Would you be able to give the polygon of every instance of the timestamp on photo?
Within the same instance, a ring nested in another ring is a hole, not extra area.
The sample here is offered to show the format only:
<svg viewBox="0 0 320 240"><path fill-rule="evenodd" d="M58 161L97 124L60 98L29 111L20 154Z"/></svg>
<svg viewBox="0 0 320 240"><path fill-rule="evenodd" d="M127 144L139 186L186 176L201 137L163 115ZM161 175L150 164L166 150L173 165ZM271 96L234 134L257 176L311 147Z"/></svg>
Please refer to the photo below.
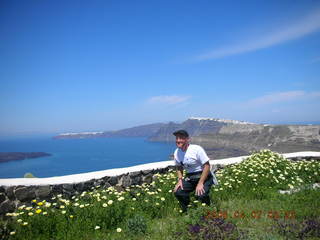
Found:
<svg viewBox="0 0 320 240"><path fill-rule="evenodd" d="M219 211L207 211L205 218L208 219L221 218L225 219L230 218L239 219L246 218L259 219L263 218L276 219L284 218L282 219L295 219L296 217L296 212L293 210L257 210L247 211L239 210L229 211L225 210L221 210Z"/></svg>

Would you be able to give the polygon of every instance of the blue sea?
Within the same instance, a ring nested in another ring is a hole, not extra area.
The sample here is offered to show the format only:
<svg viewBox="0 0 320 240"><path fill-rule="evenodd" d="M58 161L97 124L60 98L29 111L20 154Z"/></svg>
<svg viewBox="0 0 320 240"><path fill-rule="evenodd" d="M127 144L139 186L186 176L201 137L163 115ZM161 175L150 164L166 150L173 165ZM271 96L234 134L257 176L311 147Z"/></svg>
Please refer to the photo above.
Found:
<svg viewBox="0 0 320 240"><path fill-rule="evenodd" d="M149 142L144 138L107 138L85 139L53 139L47 136L45 137L37 137L0 139L0 152L44 152L52 154L52 156L12 161L8 162L0 163L0 178L14 178L23 177L25 173L29 172L38 177L48 177L82 173L109 169L127 167L142 164L161 161L167 161L175 148L175 143L169 143Z"/></svg>

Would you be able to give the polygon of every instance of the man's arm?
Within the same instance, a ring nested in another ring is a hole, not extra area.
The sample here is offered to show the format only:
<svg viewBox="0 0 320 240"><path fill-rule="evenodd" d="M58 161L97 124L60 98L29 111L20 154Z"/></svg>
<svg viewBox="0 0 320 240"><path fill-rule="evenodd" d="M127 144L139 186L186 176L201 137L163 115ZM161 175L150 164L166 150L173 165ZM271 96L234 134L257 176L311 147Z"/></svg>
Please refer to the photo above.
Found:
<svg viewBox="0 0 320 240"><path fill-rule="evenodd" d="M203 169L201 176L196 188L196 195L201 195L205 193L204 187L203 186L204 182L207 178L208 175L210 171L210 166L209 161L207 162L202 166L204 166Z"/></svg>
<svg viewBox="0 0 320 240"><path fill-rule="evenodd" d="M177 173L178 179L182 179L183 177L183 167L181 166L177 166L176 169L177 169Z"/></svg>
<svg viewBox="0 0 320 240"><path fill-rule="evenodd" d="M202 183L203 184L207 177L210 171L210 166L209 162L208 162L204 164L203 172L202 173L200 179L198 183Z"/></svg>
<svg viewBox="0 0 320 240"><path fill-rule="evenodd" d="M183 176L183 168L182 166L178 166L176 167L177 171L178 181L174 189L174 193L175 192L181 187L182 190L183 188L183 180L182 182Z"/></svg>

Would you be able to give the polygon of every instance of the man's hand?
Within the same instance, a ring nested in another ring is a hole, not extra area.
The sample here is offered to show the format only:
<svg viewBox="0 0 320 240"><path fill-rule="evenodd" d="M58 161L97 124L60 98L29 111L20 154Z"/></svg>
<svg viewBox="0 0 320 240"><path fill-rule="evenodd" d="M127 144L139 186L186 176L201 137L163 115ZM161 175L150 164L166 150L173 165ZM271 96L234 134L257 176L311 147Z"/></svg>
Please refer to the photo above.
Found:
<svg viewBox="0 0 320 240"><path fill-rule="evenodd" d="M196 194L197 195L199 196L205 193L204 187L203 183L199 182L198 183L196 187L196 192L195 190Z"/></svg>
<svg viewBox="0 0 320 240"><path fill-rule="evenodd" d="M174 189L174 193L175 192L181 187L182 191L183 189L183 183L182 179L179 179L177 184L176 185Z"/></svg>

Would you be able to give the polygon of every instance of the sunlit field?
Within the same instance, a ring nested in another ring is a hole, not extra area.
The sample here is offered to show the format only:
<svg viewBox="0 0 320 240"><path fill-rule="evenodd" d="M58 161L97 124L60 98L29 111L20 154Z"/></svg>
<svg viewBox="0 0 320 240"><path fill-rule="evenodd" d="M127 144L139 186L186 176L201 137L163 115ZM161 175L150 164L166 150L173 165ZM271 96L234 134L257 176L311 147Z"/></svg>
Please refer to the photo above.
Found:
<svg viewBox="0 0 320 240"><path fill-rule="evenodd" d="M62 195L57 195L49 201L42 201L35 199L31 202L30 206L22 205L16 212L7 214L7 219L1 221L0 239L118 239L320 239L320 190L312 189L312 183L320 183L320 162L314 161L303 161L295 162L285 159L278 154L265 149L252 155L240 163L225 167L216 173L220 185L212 187L210 195L212 200L211 206L207 206L196 200L192 194L188 213L182 213L172 191L176 183L176 175L173 170L165 174L155 174L155 180L150 184L134 185L120 192L113 187L106 188L98 187L68 199ZM280 194L278 190L292 190L293 194Z"/></svg>

